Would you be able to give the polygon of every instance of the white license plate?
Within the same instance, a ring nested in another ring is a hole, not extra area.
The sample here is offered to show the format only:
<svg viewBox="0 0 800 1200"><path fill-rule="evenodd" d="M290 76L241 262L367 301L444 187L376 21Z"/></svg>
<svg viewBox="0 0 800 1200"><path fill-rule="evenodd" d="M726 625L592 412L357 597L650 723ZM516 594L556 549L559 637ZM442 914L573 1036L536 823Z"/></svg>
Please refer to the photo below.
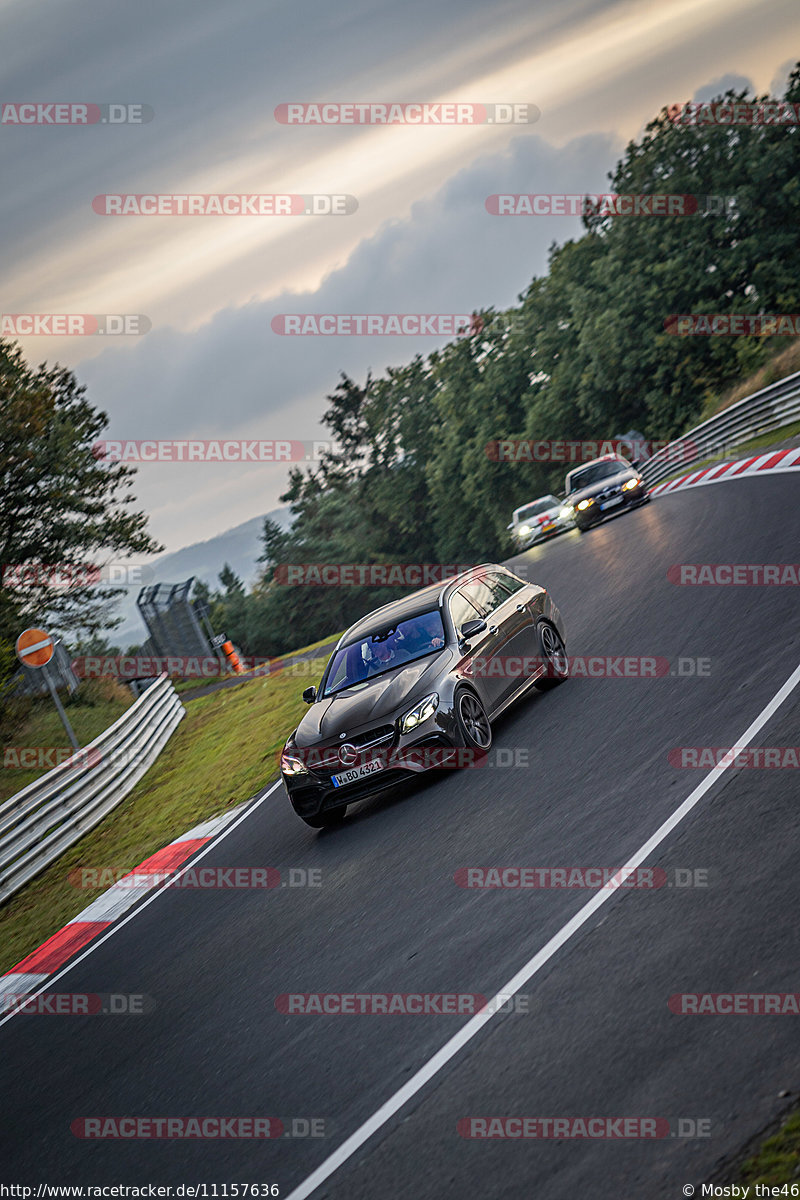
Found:
<svg viewBox="0 0 800 1200"><path fill-rule="evenodd" d="M375 760L344 771L332 776L331 779L334 787L339 787L384 769L384 764L377 760Z"/></svg>
<svg viewBox="0 0 800 1200"><path fill-rule="evenodd" d="M606 502L600 506L602 511L620 504L624 501L622 496L618 496Z"/></svg>

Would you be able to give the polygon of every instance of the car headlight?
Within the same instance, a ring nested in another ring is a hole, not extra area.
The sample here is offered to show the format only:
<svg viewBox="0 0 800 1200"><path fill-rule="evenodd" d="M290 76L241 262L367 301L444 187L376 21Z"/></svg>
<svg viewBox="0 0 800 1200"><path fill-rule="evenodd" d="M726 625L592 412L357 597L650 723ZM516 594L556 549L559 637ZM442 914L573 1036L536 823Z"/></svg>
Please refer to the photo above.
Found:
<svg viewBox="0 0 800 1200"><path fill-rule="evenodd" d="M580 511L586 510L596 502L592 498L587 498L578 503L577 508Z"/></svg>
<svg viewBox="0 0 800 1200"><path fill-rule="evenodd" d="M642 480L636 478L626 481L622 486L622 491L628 491L634 489L642 485Z"/></svg>
<svg viewBox="0 0 800 1200"><path fill-rule="evenodd" d="M521 537L527 536L531 531L531 527L528 525L520 525L517 530L517 535Z"/></svg>
<svg viewBox="0 0 800 1200"><path fill-rule="evenodd" d="M308 773L308 769L300 756L296 753L284 750L281 755L280 763L280 767L283 774L291 777Z"/></svg>
<svg viewBox="0 0 800 1200"><path fill-rule="evenodd" d="M439 702L439 697L437 693L432 693L426 697L400 719L400 729L402 733L407 733L428 719L437 709Z"/></svg>
<svg viewBox="0 0 800 1200"><path fill-rule="evenodd" d="M570 518L573 514L573 510L572 506L568 505L560 509L559 516L560 519L566 519Z"/></svg>

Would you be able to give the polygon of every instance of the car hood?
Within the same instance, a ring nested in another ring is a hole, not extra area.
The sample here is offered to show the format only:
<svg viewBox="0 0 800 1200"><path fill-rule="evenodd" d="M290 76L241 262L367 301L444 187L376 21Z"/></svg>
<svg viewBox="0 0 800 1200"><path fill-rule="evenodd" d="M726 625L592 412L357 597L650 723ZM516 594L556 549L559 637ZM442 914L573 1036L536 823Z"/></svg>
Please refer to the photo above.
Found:
<svg viewBox="0 0 800 1200"><path fill-rule="evenodd" d="M294 742L301 747L308 747L335 739L342 733L353 733L370 724L386 724L392 722L416 701L435 689L440 676L455 653L446 647L438 654L407 664L403 664L356 687L344 690L311 705L294 734Z"/></svg>
<svg viewBox="0 0 800 1200"><path fill-rule="evenodd" d="M639 477L634 470L623 470L617 474L606 478L572 493L566 498L565 503L573 507L583 499L592 498L601 492L612 486L618 486L629 479Z"/></svg>
<svg viewBox="0 0 800 1200"><path fill-rule="evenodd" d="M542 520L542 518L551 518L557 516L561 509L562 505L558 504L531 517L518 521L514 524L513 528L518 529L523 525L527 525L534 531L537 526Z"/></svg>

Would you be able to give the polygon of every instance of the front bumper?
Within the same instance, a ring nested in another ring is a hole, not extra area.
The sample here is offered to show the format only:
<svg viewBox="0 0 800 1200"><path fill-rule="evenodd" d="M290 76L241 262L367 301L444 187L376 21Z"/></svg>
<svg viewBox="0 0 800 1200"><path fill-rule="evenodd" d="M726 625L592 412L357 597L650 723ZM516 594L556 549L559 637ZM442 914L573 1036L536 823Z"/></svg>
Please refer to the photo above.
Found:
<svg viewBox="0 0 800 1200"><path fill-rule="evenodd" d="M305 756L306 772L289 776L282 772L284 787L294 810L300 817L308 817L367 798L432 769L460 765L453 713L441 703L436 713L411 733L403 735L396 728L391 741L367 747L361 751L354 763L343 764L334 758L339 746L334 744L300 750L288 746L289 753ZM378 762L379 768L350 782L334 784L333 777L340 777L345 771Z"/></svg>
<svg viewBox="0 0 800 1200"><path fill-rule="evenodd" d="M608 500L604 502L596 502L587 509L581 511L575 510L575 523L579 529L586 529L609 517L643 503L647 498L647 486L643 483L640 487L619 493L619 502L610 504ZM610 497L612 501L618 497Z"/></svg>
<svg viewBox="0 0 800 1200"><path fill-rule="evenodd" d="M557 518L550 527L533 531L524 538L515 537L517 553L528 549L574 527L574 520Z"/></svg>

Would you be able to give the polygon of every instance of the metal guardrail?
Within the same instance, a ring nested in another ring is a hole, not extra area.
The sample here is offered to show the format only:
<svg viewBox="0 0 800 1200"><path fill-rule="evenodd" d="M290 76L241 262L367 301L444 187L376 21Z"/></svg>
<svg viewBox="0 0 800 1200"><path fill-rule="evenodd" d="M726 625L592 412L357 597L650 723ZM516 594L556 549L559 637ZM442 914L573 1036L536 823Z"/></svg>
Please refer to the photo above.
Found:
<svg viewBox="0 0 800 1200"><path fill-rule="evenodd" d="M125 798L157 758L165 744L186 712L169 678L164 674L112 725L87 746L0 805L0 904L4 901L88 832Z"/></svg>
<svg viewBox="0 0 800 1200"><path fill-rule="evenodd" d="M769 432L800 418L800 372L797 372L735 403L683 435L658 452L639 468L648 486L652 486L671 476L690 470L692 464L724 453L743 440Z"/></svg>

